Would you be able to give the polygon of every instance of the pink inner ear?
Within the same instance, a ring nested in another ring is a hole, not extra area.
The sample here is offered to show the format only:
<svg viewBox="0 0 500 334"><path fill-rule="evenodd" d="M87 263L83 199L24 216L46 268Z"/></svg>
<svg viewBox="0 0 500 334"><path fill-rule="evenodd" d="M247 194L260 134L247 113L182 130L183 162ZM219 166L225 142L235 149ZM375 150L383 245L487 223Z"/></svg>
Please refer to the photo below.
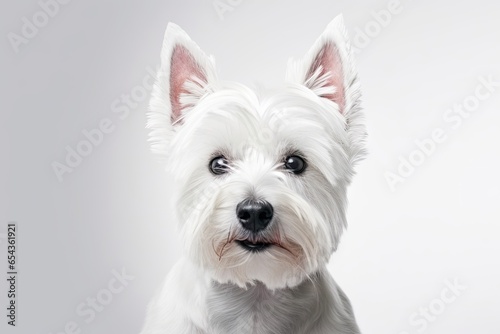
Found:
<svg viewBox="0 0 500 334"><path fill-rule="evenodd" d="M332 86L336 88L336 92L333 94L325 94L321 96L336 102L339 106L340 112L343 113L345 106L345 95L343 77L342 62L337 47L332 42L325 44L315 58L309 70L308 77L310 77L321 65L321 76L330 72L330 76L326 82L325 86Z"/></svg>
<svg viewBox="0 0 500 334"><path fill-rule="evenodd" d="M186 82L194 77L196 77L206 82L206 76L190 52L183 46L178 45L174 47L171 59L170 86L170 98L172 111L171 118L172 123L178 120L182 113L183 107L180 102L180 95L183 93L188 93L184 86Z"/></svg>

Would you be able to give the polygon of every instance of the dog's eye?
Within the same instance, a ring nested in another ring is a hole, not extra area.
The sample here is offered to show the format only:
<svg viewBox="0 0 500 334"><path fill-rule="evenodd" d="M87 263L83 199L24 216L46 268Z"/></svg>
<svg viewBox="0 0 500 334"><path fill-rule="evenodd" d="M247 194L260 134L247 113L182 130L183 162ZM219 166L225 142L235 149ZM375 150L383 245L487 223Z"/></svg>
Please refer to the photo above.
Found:
<svg viewBox="0 0 500 334"><path fill-rule="evenodd" d="M223 156L218 156L214 158L210 161L209 167L211 172L216 175L220 175L228 172L229 168L228 162L226 158Z"/></svg>
<svg viewBox="0 0 500 334"><path fill-rule="evenodd" d="M301 157L293 155L294 156L289 156L285 159L285 163L284 164L285 168L296 174L300 174L304 171L306 167L306 163L305 162Z"/></svg>

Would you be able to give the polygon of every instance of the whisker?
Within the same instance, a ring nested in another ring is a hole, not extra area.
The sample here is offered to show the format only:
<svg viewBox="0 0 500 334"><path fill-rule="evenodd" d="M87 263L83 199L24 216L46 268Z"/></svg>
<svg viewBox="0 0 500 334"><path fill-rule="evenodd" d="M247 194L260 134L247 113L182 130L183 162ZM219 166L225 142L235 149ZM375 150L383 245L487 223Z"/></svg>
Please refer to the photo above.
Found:
<svg viewBox="0 0 500 334"><path fill-rule="evenodd" d="M296 257L295 253L291 251L288 247L282 245L281 242L276 242L278 243L273 243L277 246L282 249L283 249L288 252L293 256Z"/></svg>
<svg viewBox="0 0 500 334"><path fill-rule="evenodd" d="M286 236L281 237L281 229L278 228L276 234L276 240L273 241L274 244L280 248L281 248L290 253L292 256L297 257L297 255L287 247L283 245L282 240L285 240L286 243L287 239Z"/></svg>
<svg viewBox="0 0 500 334"><path fill-rule="evenodd" d="M219 253L218 253L214 243L214 240L212 240L212 247L216 255L219 256Z"/></svg>
<svg viewBox="0 0 500 334"><path fill-rule="evenodd" d="M215 252L219 257L219 261L221 261L222 257L224 254L224 250L228 244L232 243L236 238L236 236L231 237L231 229L228 233L228 236L226 241L223 245L220 251L220 253Z"/></svg>

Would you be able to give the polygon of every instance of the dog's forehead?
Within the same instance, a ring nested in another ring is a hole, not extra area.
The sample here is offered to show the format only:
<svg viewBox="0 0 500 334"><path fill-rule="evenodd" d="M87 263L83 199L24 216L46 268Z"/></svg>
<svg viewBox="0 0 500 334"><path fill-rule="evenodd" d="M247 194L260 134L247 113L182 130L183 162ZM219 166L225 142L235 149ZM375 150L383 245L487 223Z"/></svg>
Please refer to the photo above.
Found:
<svg viewBox="0 0 500 334"><path fill-rule="evenodd" d="M233 84L224 88L220 88L203 98L200 103L186 114L185 123L181 125L172 146L185 147L189 143L189 151L205 152L206 154L225 153L231 156L243 158L250 149L272 158L295 151L302 152L319 160L337 153L343 155L346 141L345 120L339 112L335 104L326 102L316 96L308 88L297 86L290 86L270 91L255 91L241 84Z"/></svg>
<svg viewBox="0 0 500 334"><path fill-rule="evenodd" d="M225 115L228 122L256 122L262 125L278 123L302 123L305 128L314 122L320 123L329 127L334 126L344 131L345 125L345 119L339 111L338 105L331 101L318 97L309 89L302 85L286 85L273 89L252 89L244 85L233 83L226 84L204 98L196 109L198 115L193 117L212 117L219 118Z"/></svg>

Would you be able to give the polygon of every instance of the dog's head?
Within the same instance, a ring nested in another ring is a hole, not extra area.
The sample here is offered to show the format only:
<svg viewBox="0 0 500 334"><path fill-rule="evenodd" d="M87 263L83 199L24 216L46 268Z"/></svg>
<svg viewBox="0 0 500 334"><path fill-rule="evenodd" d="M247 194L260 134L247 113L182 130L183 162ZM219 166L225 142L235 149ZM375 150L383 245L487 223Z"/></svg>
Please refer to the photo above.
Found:
<svg viewBox="0 0 500 334"><path fill-rule="evenodd" d="M218 81L213 58L207 56L177 25L169 24L165 36L162 53L162 63L153 92L148 122L153 150L165 156L172 171L181 185L177 198L177 209L187 256L218 282L231 282L243 286L257 280L274 289L298 284L325 263L336 248L346 221L346 188L354 174L353 167L363 156L365 131L360 119L359 87L342 18L336 17L301 61L289 61L285 87L270 94L258 94L243 85Z"/></svg>

